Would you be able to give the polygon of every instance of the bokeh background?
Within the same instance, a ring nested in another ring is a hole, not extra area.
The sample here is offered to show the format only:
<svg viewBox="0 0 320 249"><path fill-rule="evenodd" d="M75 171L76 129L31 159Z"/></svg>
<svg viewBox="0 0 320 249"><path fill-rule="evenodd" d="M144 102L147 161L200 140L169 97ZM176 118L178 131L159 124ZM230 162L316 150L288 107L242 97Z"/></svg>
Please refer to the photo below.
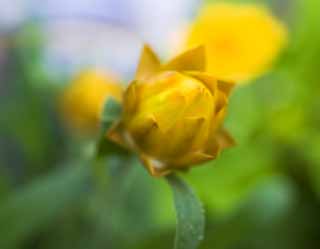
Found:
<svg viewBox="0 0 320 249"><path fill-rule="evenodd" d="M215 0L63 0L0 0L0 248L43 249L57 248L98 249L102 248L121 249L163 249L172 248L175 229L175 216L170 189L164 180L151 178L137 160L129 160L120 170L111 167L117 163L113 157L93 174L89 159L92 149L92 140L74 134L63 124L57 103L62 91L76 73L89 67L99 68L115 75L126 85L133 76L142 44L147 42L165 59L176 50L179 38L188 23L193 21L201 6ZM271 249L320 248L320 85L319 80L320 58L320 2L316 0L249 0L232 2L247 2L267 5L275 15L288 26L289 42L269 72L234 91L230 104L226 125L237 142L237 146L222 153L218 159L202 167L198 167L183 176L192 186L203 202L206 212L206 234L200 248L207 249Z"/></svg>

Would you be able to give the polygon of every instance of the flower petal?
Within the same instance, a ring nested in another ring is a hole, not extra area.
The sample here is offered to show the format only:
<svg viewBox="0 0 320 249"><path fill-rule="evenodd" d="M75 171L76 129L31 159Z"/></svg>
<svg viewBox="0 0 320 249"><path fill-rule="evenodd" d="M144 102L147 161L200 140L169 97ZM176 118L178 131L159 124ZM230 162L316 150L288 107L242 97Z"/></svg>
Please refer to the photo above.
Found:
<svg viewBox="0 0 320 249"><path fill-rule="evenodd" d="M122 125L119 121L118 123L114 124L109 130L106 135L108 139L109 139L114 142L126 148L130 148L130 147L126 141L123 136L123 132Z"/></svg>
<svg viewBox="0 0 320 249"><path fill-rule="evenodd" d="M153 114L159 127L159 129L163 132L161 133L166 133L176 122L180 118L184 111L186 106L186 98L177 91L172 91L168 97L166 99L165 103L161 106L154 108L154 110Z"/></svg>
<svg viewBox="0 0 320 249"><path fill-rule="evenodd" d="M230 95L231 91L235 85L234 83L230 82L229 82L218 80L218 89L223 92L228 96Z"/></svg>
<svg viewBox="0 0 320 249"><path fill-rule="evenodd" d="M209 138L205 152L211 155L215 156L220 153L221 150L234 146L236 144L233 138L232 137L225 129L221 128L219 130L211 134L211 135Z"/></svg>
<svg viewBox="0 0 320 249"><path fill-rule="evenodd" d="M137 105L138 93L137 89L138 85L137 81L132 81L124 94L124 102L125 112L130 113L134 112L136 109Z"/></svg>
<svg viewBox="0 0 320 249"><path fill-rule="evenodd" d="M174 127L174 129L171 129L170 134L166 143L166 148L168 156L174 158L185 154L194 149L199 149L205 140L207 136L208 132L208 128L205 121L205 118L201 117L191 117L185 118L185 122L179 122L178 126Z"/></svg>
<svg viewBox="0 0 320 249"><path fill-rule="evenodd" d="M154 159L144 154L142 154L141 156L140 154L141 162L142 160L144 166L152 176L157 177L159 177L170 174L172 170L164 163L156 159Z"/></svg>
<svg viewBox="0 0 320 249"><path fill-rule="evenodd" d="M151 76L155 73L160 70L160 62L157 56L153 51L148 45L144 45L141 55L138 67L136 73L135 78L138 80L142 80L147 78Z"/></svg>
<svg viewBox="0 0 320 249"><path fill-rule="evenodd" d="M222 128L222 129L219 130L216 135L216 138L219 145L220 149L223 149L235 146L236 144L235 140L233 138L229 133L229 132Z"/></svg>
<svg viewBox="0 0 320 249"><path fill-rule="evenodd" d="M215 153L210 154L202 151L195 151L197 152L192 152L188 154L183 157L176 159L174 162L175 169L183 169L188 168L195 165L206 162L207 161L212 160L216 157L218 153L214 154Z"/></svg>
<svg viewBox="0 0 320 249"><path fill-rule="evenodd" d="M176 57L163 66L162 70L169 70L184 71L189 70L200 71L204 71L205 69L205 50L204 46L199 46L195 48L187 51Z"/></svg>
<svg viewBox="0 0 320 249"><path fill-rule="evenodd" d="M218 82L216 78L209 74L204 72L194 71L186 71L184 73L202 82L208 89L212 94L213 95L215 94L217 87Z"/></svg>

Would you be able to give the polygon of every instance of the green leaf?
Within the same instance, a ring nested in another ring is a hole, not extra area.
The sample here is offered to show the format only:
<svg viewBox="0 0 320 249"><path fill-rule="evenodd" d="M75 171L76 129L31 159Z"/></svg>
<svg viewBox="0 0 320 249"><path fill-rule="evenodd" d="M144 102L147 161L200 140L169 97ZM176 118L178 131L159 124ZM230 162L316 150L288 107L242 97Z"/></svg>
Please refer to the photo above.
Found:
<svg viewBox="0 0 320 249"><path fill-rule="evenodd" d="M76 200L80 200L81 196L85 190L86 184L90 175L88 165L78 166L73 165L64 167L57 172L35 181L10 196L0 204L0 234L0 249L17 248L24 241L31 236L38 233L44 227L57 218L66 207L73 205Z"/></svg>
<svg viewBox="0 0 320 249"><path fill-rule="evenodd" d="M171 187L173 192L174 200L177 216L177 225L175 241L175 249L197 249L200 243L203 238L205 222L204 217L204 213L201 202L199 200L195 195L192 189L183 181L179 177L175 175L170 175L166 177L166 178Z"/></svg>

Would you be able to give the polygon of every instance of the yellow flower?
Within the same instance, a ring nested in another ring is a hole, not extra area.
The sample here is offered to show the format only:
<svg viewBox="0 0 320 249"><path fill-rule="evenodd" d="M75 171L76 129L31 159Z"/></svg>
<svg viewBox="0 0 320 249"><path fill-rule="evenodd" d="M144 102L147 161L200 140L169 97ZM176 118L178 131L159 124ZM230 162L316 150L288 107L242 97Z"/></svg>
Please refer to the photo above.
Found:
<svg viewBox="0 0 320 249"><path fill-rule="evenodd" d="M129 86L125 92L123 100L123 106L124 110L120 121L108 133L109 138L137 152L151 175L158 176L168 174L177 169L186 169L192 166L215 158L221 150L232 145L234 141L222 127L222 122L225 115L229 94L233 84L220 81L204 71L205 52L203 47L199 47L186 52L162 66L157 57L149 47L145 46L140 60L135 79Z"/></svg>
<svg viewBox="0 0 320 249"><path fill-rule="evenodd" d="M187 38L187 46L194 46L200 44L206 44L207 64L207 71L221 79L234 81L238 83L242 83L258 76L266 71L271 65L275 58L286 44L287 40L287 28L278 20L264 7L254 5L244 4L218 3L208 5L203 9L191 28Z"/></svg>
<svg viewBox="0 0 320 249"><path fill-rule="evenodd" d="M111 96L120 101L122 94L122 88L119 82L111 76L100 71L94 70L89 70L79 74L68 87L67 86L61 99L61 105L64 118L71 128L75 128L80 131L85 132L94 132L98 129L100 121L100 116L105 102L108 97Z"/></svg>

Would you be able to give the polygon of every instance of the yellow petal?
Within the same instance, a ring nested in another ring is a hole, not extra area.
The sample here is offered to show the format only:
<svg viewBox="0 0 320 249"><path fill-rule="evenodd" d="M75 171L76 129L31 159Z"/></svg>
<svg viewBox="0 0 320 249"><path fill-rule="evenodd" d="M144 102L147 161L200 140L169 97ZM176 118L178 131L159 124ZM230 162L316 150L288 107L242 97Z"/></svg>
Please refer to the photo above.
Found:
<svg viewBox="0 0 320 249"><path fill-rule="evenodd" d="M236 144L233 138L232 137L225 129L222 128L217 131L211 134L207 144L206 153L210 154L211 155L217 156L221 150L234 146Z"/></svg>
<svg viewBox="0 0 320 249"><path fill-rule="evenodd" d="M151 131L152 132L154 130L159 128L156 120L154 116L151 114L152 115L144 116L146 115L141 115L135 119L130 123L130 127L127 127L135 140L139 141L139 144L143 144L143 141L146 135L147 137Z"/></svg>
<svg viewBox="0 0 320 249"><path fill-rule="evenodd" d="M230 82L229 82L218 80L218 89L223 92L228 96L230 95L231 91L235 85L234 83Z"/></svg>
<svg viewBox="0 0 320 249"><path fill-rule="evenodd" d="M227 112L227 105L225 105L223 106L218 103L217 103L215 116L214 118L214 122L212 122L210 130L215 137L215 132L216 132L218 128L220 128L224 120L225 116Z"/></svg>
<svg viewBox="0 0 320 249"><path fill-rule="evenodd" d="M117 123L111 127L108 131L107 134L107 138L116 143L127 148L129 147L123 136L123 131L121 123Z"/></svg>
<svg viewBox="0 0 320 249"><path fill-rule="evenodd" d="M204 46L199 46L197 47L189 50L183 53L170 61L165 65L164 64L163 70L189 71L187 70L194 71L204 71L205 69L205 50Z"/></svg>
<svg viewBox="0 0 320 249"><path fill-rule="evenodd" d="M209 74L204 72L192 71L186 71L184 73L194 78L195 78L203 83L205 83L204 84L212 94L213 95L215 94L217 87L218 82L216 78Z"/></svg>
<svg viewBox="0 0 320 249"><path fill-rule="evenodd" d="M220 149L223 149L235 146L236 144L235 140L233 138L229 133L229 132L222 128L222 129L217 132L216 137L217 141L219 145Z"/></svg>
<svg viewBox="0 0 320 249"><path fill-rule="evenodd" d="M198 164L203 163L207 161L212 160L216 157L217 153L216 155L212 154L210 154L200 151L195 151L197 152L192 152L188 154L183 157L179 158L174 161L174 165L176 165L176 169L181 169L190 167L191 165L194 166L194 164Z"/></svg>
<svg viewBox="0 0 320 249"><path fill-rule="evenodd" d="M138 93L137 90L138 84L137 86L137 81L132 81L129 86L125 92L124 95L124 105L125 111L130 113L134 112L137 106Z"/></svg>
<svg viewBox="0 0 320 249"><path fill-rule="evenodd" d="M148 45L144 45L141 55L138 67L137 68L135 79L142 80L147 78L151 76L158 71L159 71L160 67L160 62L157 56L153 51Z"/></svg>
<svg viewBox="0 0 320 249"><path fill-rule="evenodd" d="M143 155L140 155L141 160L146 169L147 169L152 176L156 177L160 177L168 174L171 173L172 169L169 169L166 164L162 162L152 158L146 155L142 154Z"/></svg>
<svg viewBox="0 0 320 249"><path fill-rule="evenodd" d="M155 106L155 107L152 111L160 130L164 133L168 131L176 122L181 116L182 115L186 105L186 100L184 96L182 95L177 91L172 91L168 97L167 95L166 101L167 102L162 105L164 106ZM168 105L170 107L168 107L164 105Z"/></svg>
<svg viewBox="0 0 320 249"><path fill-rule="evenodd" d="M180 121L178 125L171 130L169 134L167 134L167 139L166 143L162 145L167 152L168 156L173 157L177 157L177 156L185 154L195 148L199 148L203 143L207 134L208 129L206 126L205 118L201 117L194 117L192 118L187 118L182 121Z"/></svg>
<svg viewBox="0 0 320 249"><path fill-rule="evenodd" d="M225 110L228 103L228 99L226 95L225 94L225 93L219 91L217 95L216 96L216 110L215 110L217 117L219 113L223 110Z"/></svg>

